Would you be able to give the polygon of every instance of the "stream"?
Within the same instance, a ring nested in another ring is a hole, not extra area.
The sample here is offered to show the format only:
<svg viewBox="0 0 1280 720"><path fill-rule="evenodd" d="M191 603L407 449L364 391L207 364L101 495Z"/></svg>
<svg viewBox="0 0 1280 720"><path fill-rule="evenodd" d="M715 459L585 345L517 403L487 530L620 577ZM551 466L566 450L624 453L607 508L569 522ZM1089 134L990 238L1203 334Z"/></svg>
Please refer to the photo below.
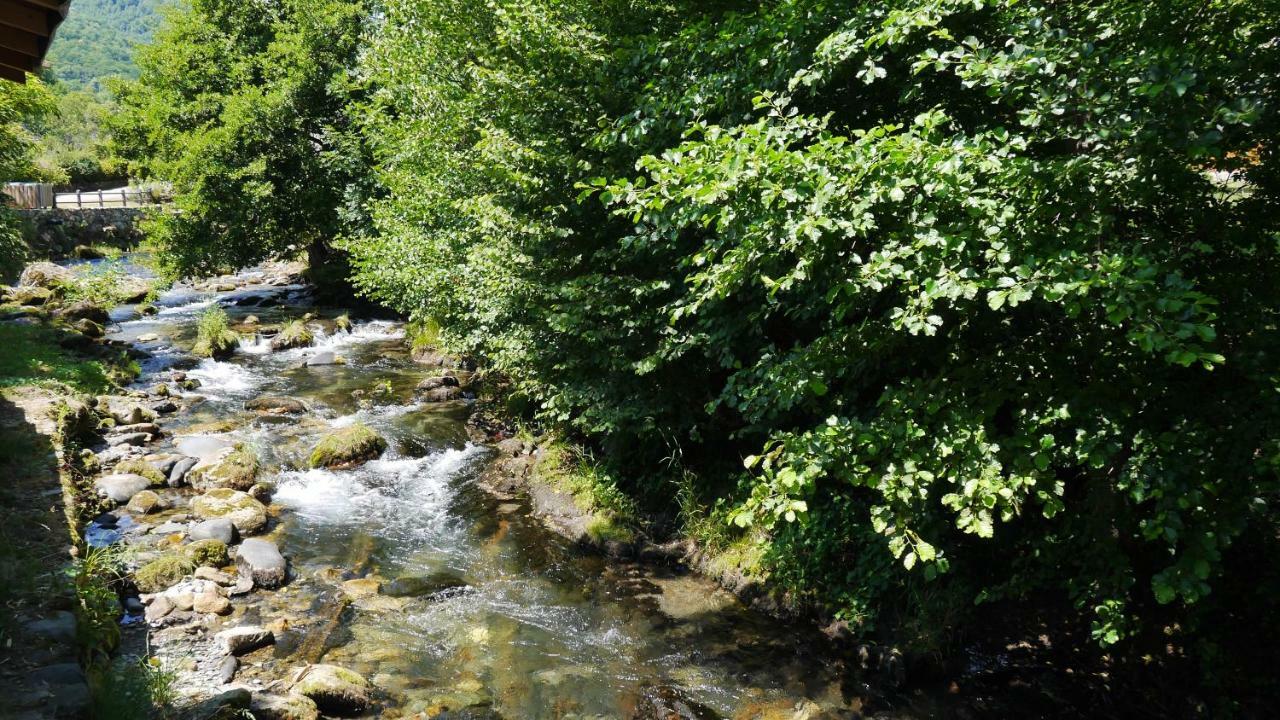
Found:
<svg viewBox="0 0 1280 720"><path fill-rule="evenodd" d="M275 485L267 534L290 562L285 587L234 598L232 614L208 619L200 632L149 631L139 615L126 616L127 635L178 670L178 689L194 694L218 684L202 647L220 629L251 623L276 623L276 643L243 657L235 681L252 688L276 687L307 661L334 664L360 672L376 689L378 708L367 717L409 717L470 708L463 717L544 718L641 718L644 697L682 698L689 717L764 718L856 718L862 687L853 687L814 627L782 622L750 611L711 581L681 570L607 559L577 549L531 516L527 502L495 499L473 482L495 452L468 434L469 402L424 403L415 398L415 386L428 372L409 357L401 323L356 319L350 333L333 329L341 308L316 307L305 285L264 285L262 272L235 275L232 290L178 286L158 298L159 314L142 317L132 305L115 308L111 336L149 352L137 389L169 381L175 369L202 383L199 388L181 393L181 411L162 420L166 435L152 451L206 457L234 443L246 443L262 459L263 479ZM215 303L224 306L236 324L255 314L263 327L314 312L315 346L273 353L266 337L247 334L235 356L223 362L189 356L199 313ZM306 469L307 453L327 430L357 422L369 425L391 445L381 458L350 470ZM186 521L191 488L164 490L170 510L121 520L116 529L88 528L99 544L120 540L151 548ZM454 588L422 598L353 591L361 578L388 584L399 578L453 578ZM310 408L302 417L262 416L244 411L245 401L264 395L298 397ZM305 367L307 359L329 351L346 363Z"/></svg>

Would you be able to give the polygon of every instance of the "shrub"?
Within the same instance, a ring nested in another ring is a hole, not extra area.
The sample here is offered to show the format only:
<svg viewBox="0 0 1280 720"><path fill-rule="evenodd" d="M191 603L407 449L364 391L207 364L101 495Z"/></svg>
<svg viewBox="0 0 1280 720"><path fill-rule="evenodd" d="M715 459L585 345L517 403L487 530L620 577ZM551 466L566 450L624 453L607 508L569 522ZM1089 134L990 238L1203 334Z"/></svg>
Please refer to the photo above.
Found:
<svg viewBox="0 0 1280 720"><path fill-rule="evenodd" d="M197 338L191 353L199 357L210 357L218 359L224 359L231 356L239 346L240 336L229 328L229 319L225 310L217 306L212 306L202 313L198 321L197 330Z"/></svg>

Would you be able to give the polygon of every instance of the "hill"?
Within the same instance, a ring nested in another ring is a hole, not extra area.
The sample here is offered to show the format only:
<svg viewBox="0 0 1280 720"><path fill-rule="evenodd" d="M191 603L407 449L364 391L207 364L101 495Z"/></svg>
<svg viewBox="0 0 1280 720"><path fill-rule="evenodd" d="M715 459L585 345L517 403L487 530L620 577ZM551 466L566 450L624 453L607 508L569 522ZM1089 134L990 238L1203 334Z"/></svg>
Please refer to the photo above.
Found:
<svg viewBox="0 0 1280 720"><path fill-rule="evenodd" d="M111 76L137 77L137 69L132 58L132 48L137 43L147 41L160 18L159 8L164 0L76 0L71 5L69 16L59 29L48 57L53 74L57 79L74 87L93 91L100 90L102 81Z"/></svg>

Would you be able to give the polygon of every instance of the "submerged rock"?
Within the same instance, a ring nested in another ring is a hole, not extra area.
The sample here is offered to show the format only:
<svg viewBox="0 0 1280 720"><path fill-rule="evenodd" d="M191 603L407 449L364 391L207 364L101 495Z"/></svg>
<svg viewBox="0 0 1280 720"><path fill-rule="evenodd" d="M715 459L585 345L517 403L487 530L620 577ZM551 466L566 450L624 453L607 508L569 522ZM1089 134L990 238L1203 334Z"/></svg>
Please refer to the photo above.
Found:
<svg viewBox="0 0 1280 720"><path fill-rule="evenodd" d="M311 699L322 713L336 715L356 715L365 711L370 705L370 685L364 677L353 671L333 665L311 665L294 685L293 692Z"/></svg>
<svg viewBox="0 0 1280 720"><path fill-rule="evenodd" d="M239 547L236 553L236 563L241 575L252 579L255 585L266 588L276 588L284 583L288 565L275 543L262 539L247 539Z"/></svg>
<svg viewBox="0 0 1280 720"><path fill-rule="evenodd" d="M400 577L382 586L382 594L394 597L417 597L435 594L451 590L468 587L468 583L461 577L451 572L443 571L426 576L410 576Z"/></svg>
<svg viewBox="0 0 1280 720"><path fill-rule="evenodd" d="M333 431L324 437L311 453L309 460L310 467L343 468L357 466L380 456L387 448L387 442L373 430L362 424L356 424Z"/></svg>
<svg viewBox="0 0 1280 720"><path fill-rule="evenodd" d="M227 518L242 536L252 535L264 529L267 523L266 509L264 505L247 494L230 488L218 488L210 490L203 495L197 497L192 500L192 510L195 515L204 519Z"/></svg>
<svg viewBox="0 0 1280 720"><path fill-rule="evenodd" d="M307 412L307 407L302 401L292 397L274 396L263 396L246 402L244 406L246 410L270 414L299 414Z"/></svg>
<svg viewBox="0 0 1280 720"><path fill-rule="evenodd" d="M632 716L633 720L718 720L722 717L710 708L685 698L677 689L667 686L650 686L642 689L635 712Z"/></svg>
<svg viewBox="0 0 1280 720"><path fill-rule="evenodd" d="M326 366L340 364L338 359L333 352L327 351L323 351L317 353L306 360L304 365L309 367L316 366Z"/></svg>
<svg viewBox="0 0 1280 720"><path fill-rule="evenodd" d="M151 481L147 478L137 474L125 473L105 476L95 481L94 486L98 493L117 503L128 503L134 495L151 487Z"/></svg>

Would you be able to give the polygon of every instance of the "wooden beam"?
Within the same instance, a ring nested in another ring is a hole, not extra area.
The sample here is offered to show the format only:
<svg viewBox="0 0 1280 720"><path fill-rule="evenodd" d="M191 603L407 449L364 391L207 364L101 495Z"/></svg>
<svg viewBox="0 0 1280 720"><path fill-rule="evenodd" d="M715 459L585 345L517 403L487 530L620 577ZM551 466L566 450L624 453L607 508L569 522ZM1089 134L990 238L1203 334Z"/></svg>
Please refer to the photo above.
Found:
<svg viewBox="0 0 1280 720"><path fill-rule="evenodd" d="M5 65L0 65L0 79L13 81L21 84L25 83L26 77L26 72L22 70Z"/></svg>
<svg viewBox="0 0 1280 720"><path fill-rule="evenodd" d="M32 58L43 58L43 51L42 38L33 34L18 30L0 29L0 48L5 48L22 54Z"/></svg>
<svg viewBox="0 0 1280 720"><path fill-rule="evenodd" d="M69 4L69 2L58 0L17 0L28 5L35 6L60 13L64 17L66 16Z"/></svg>
<svg viewBox="0 0 1280 720"><path fill-rule="evenodd" d="M33 64L34 58L19 52L6 48L0 47L0 65L6 65L17 68L30 68Z"/></svg>
<svg viewBox="0 0 1280 720"><path fill-rule="evenodd" d="M25 4L10 1L0 4L0 25L6 26L45 38L50 37L57 23L50 16L50 11Z"/></svg>

